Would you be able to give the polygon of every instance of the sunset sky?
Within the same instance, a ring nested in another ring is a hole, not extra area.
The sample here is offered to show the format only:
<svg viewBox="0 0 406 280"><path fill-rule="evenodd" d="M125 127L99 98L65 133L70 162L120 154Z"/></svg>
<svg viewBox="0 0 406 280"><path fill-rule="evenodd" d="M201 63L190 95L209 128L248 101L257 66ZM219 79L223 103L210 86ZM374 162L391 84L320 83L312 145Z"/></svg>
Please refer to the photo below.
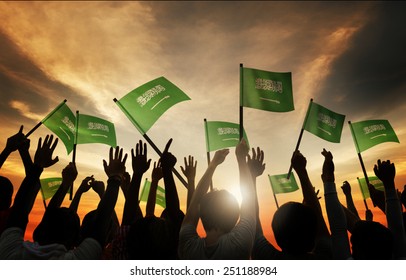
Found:
<svg viewBox="0 0 406 280"><path fill-rule="evenodd" d="M310 99L346 117L340 144L327 142L305 131L299 149L307 157L307 166L312 182L323 197L323 185L320 177L323 158L321 152L324 147L333 153L336 170L336 181L340 201L346 203L339 184L348 179L352 187L354 199L361 216L364 217L365 208L356 178L363 175L350 131L347 123L373 119L388 119L397 134L400 143L383 143L362 153L367 172L371 177L377 159L394 161L396 168L396 187L401 191L406 183L406 117L406 36L406 3L369 1L354 2L314 1L283 2L273 1L218 1L198 2L174 1L30 2L1 1L0 6L0 107L1 131L0 148L4 147L8 137L18 132L20 125L24 125L24 132L28 132L65 98L71 110L106 119L115 124L118 145L130 153L142 136L114 103L113 98L120 98L135 88L162 75L185 92L191 99L169 109L148 132L149 136L162 151L168 139L174 138L170 150L178 159L176 167L179 172L185 156L193 155L197 161L197 179L201 176L207 166L203 120L239 122L239 65L275 72L292 72L293 91L295 111L280 113L244 108L244 125L252 147L261 147L265 153L266 170L257 181L261 216L266 235L271 238L270 222L276 207L267 175L287 173L290 162ZM107 180L101 160L108 158L108 146L100 144L84 144L77 147L76 163L79 174L75 184L75 190L85 177L93 174L97 180ZM214 188L227 188L239 197L237 167L233 148L214 176ZM0 170L0 174L11 178L16 192L24 176L24 170L18 153L13 153ZM59 158L59 162L45 171L41 177L60 176L60 172L72 159L60 141L55 153ZM81 216L97 207L96 195L90 192L83 196L79 207ZM39 194L31 216L28 237L45 210ZM44 125L30 135L33 156L38 138L51 132ZM301 192L277 195L279 204L292 200L302 201ZM183 211L186 203L186 188L177 180ZM386 224L379 209L373 207L371 201L366 200L376 219ZM116 209L120 218L124 201L121 193ZM155 161L159 158L149 145L148 157ZM152 165L144 177L151 178ZM127 160L127 170L131 172L131 161ZM63 205L69 205L70 201L66 199Z"/></svg>

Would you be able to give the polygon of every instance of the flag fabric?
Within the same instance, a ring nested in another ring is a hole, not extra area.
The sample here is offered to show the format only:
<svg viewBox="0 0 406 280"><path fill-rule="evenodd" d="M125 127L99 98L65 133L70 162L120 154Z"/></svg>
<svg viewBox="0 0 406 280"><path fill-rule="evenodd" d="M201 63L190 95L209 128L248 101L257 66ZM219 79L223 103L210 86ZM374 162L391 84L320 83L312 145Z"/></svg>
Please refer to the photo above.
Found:
<svg viewBox="0 0 406 280"><path fill-rule="evenodd" d="M114 124L106 120L93 116L82 114L77 114L77 136L76 143L78 144L95 143L99 143L108 145L112 147L116 147L116 136Z"/></svg>
<svg viewBox="0 0 406 280"><path fill-rule="evenodd" d="M229 122L217 121L205 121L206 137L206 144L207 152L215 151L221 149L237 146L240 141L239 134L240 136L240 128L239 124ZM246 141L247 145L249 145L247 136L244 130L243 137Z"/></svg>
<svg viewBox="0 0 406 280"><path fill-rule="evenodd" d="M398 137L390 124L388 120L369 120L365 121L350 123L350 127L358 154L376 145L386 142L395 142L399 143Z"/></svg>
<svg viewBox="0 0 406 280"><path fill-rule="evenodd" d="M41 195L42 193L43 200L48 200L46 199L52 198L59 188L62 182L62 178L56 177L52 178L48 178L40 179L41 191Z"/></svg>
<svg viewBox="0 0 406 280"><path fill-rule="evenodd" d="M156 204L161 206L164 208L166 208L165 189L159 186L157 186L156 199ZM149 191L150 193L151 182L147 180L146 179L140 196L140 200L143 201L147 202L148 201Z"/></svg>
<svg viewBox="0 0 406 280"><path fill-rule="evenodd" d="M249 68L242 68L242 78L240 77L242 81L242 93L241 102L242 106L263 110L277 112L286 112L294 110L293 94L292 89L292 80L290 72L282 73L276 72L272 72Z"/></svg>
<svg viewBox="0 0 406 280"><path fill-rule="evenodd" d="M284 193L288 193L293 192L299 189L298 185L295 178L294 174L292 173L288 180L287 178L287 174L272 175L268 175L274 194Z"/></svg>
<svg viewBox="0 0 406 280"><path fill-rule="evenodd" d="M363 196L364 199L366 199L370 197L369 189L365 178L357 178L360 186L361 192ZM383 183L379 178L375 176L370 176L372 177L368 177L368 179L369 183L373 185L377 190L384 191L384 187Z"/></svg>
<svg viewBox="0 0 406 280"><path fill-rule="evenodd" d="M64 144L68 154L70 154L73 149L75 133L75 126L76 118L75 116L65 102L62 102L58 107L44 118L41 122L57 136Z"/></svg>
<svg viewBox="0 0 406 280"><path fill-rule="evenodd" d="M327 141L335 143L339 143L340 142L345 116L341 114L334 112L314 102L311 102L308 109L303 128L309 132Z"/></svg>
<svg viewBox="0 0 406 280"><path fill-rule="evenodd" d="M133 90L120 99L115 102L125 114L141 133L141 134L145 134L153 125L169 108L178 103L184 101L191 99L179 88L164 77L160 77Z"/></svg>

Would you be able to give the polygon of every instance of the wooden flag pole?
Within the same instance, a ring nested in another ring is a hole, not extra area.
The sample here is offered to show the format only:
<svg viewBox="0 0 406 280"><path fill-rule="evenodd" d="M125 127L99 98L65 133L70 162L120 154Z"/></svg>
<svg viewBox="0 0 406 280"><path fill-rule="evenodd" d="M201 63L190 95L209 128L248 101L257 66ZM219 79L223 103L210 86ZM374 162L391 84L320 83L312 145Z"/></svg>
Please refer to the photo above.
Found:
<svg viewBox="0 0 406 280"><path fill-rule="evenodd" d="M205 129L206 141L206 147L207 163L209 167L211 160L209 149L210 145L209 142L209 138L207 128L207 120L208 119L204 118ZM213 183L211 179L210 186L210 191L213 191Z"/></svg>
<svg viewBox="0 0 406 280"><path fill-rule="evenodd" d="M24 136L28 138L31 134L43 124L43 122L53 115L62 105L66 103L67 100L65 98L64 101L60 104L47 116L40 122L35 125L35 126Z"/></svg>
<svg viewBox="0 0 406 280"><path fill-rule="evenodd" d="M362 187L359 180L359 177L357 177L358 182L359 184L360 190L363 195L363 200L366 210L369 210L366 200L364 197L363 190L362 192ZM368 188L368 185L367 186Z"/></svg>
<svg viewBox="0 0 406 280"><path fill-rule="evenodd" d="M310 101L308 109L302 126L297 143L295 148L294 153L299 150L299 148L303 134L304 130L304 127L306 123L309 113L313 99L310 99ZM293 168L292 164L290 164L289 170L287 174L287 179L289 179Z"/></svg>

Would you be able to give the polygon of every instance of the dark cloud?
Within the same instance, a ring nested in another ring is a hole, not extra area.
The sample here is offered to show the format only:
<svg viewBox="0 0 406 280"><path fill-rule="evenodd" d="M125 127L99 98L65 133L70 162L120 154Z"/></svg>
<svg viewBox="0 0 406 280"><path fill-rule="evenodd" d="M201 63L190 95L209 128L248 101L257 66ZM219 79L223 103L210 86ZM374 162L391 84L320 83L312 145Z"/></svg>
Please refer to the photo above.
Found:
<svg viewBox="0 0 406 280"><path fill-rule="evenodd" d="M2 118L8 122L19 123L21 122L28 127L33 125L37 122L23 115L16 109L10 106L11 101L18 101L27 105L32 113L45 117L51 108L64 99L72 98L76 100L76 93L70 87L55 80L50 77L43 71L25 54L20 49L7 35L0 31L0 44L1 48L0 65L0 94L2 101L0 104L0 110Z"/></svg>
<svg viewBox="0 0 406 280"><path fill-rule="evenodd" d="M378 117L388 111L394 110L405 103L406 77L406 57L405 53L406 47L406 2L391 2L377 4L376 17L353 37L349 50L342 55L333 65L330 77L326 81L322 90L321 102L325 103L338 102L350 117L355 120L359 117L367 115ZM335 98L339 96L345 98Z"/></svg>

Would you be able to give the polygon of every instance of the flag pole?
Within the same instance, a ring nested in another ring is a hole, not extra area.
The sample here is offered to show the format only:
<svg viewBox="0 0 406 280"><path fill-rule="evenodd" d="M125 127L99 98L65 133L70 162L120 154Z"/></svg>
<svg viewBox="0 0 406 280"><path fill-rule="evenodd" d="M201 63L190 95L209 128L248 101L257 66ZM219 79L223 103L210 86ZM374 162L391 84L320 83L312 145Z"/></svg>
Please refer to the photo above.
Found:
<svg viewBox="0 0 406 280"><path fill-rule="evenodd" d="M76 164L76 150L77 146L78 130L79 116L79 112L77 109L76 114L75 131L74 143L73 145L72 162L75 166ZM73 184L71 188L70 187L69 200L71 200L73 199Z"/></svg>
<svg viewBox="0 0 406 280"><path fill-rule="evenodd" d="M58 111L60 107L61 107L65 104L67 100L65 98L64 101L61 103L52 111L41 121L34 126L34 127L24 136L28 138L34 131L40 127L43 123L44 122L49 118L57 111Z"/></svg>
<svg viewBox="0 0 406 280"><path fill-rule="evenodd" d="M294 153L299 150L299 148L303 134L304 131L304 127L307 121L307 120L313 99L311 97L310 101L306 115L301 129L297 143L295 148ZM289 179L293 168L292 164L290 164L289 170L287 175L287 179Z"/></svg>
<svg viewBox="0 0 406 280"><path fill-rule="evenodd" d="M159 149L143 130L141 128L138 124L128 112L120 103L117 99L117 98L112 99L123 112L127 117L139 131L144 138L151 146L157 153L160 156L162 156L162 152ZM188 185L186 181L185 180L175 168L173 168L173 172L176 176L182 183L187 189L188 187Z"/></svg>
<svg viewBox="0 0 406 280"><path fill-rule="evenodd" d="M208 133L207 124L207 120L208 119L204 118L205 131L206 141L206 147L207 163L209 167L211 160L209 148L210 146ZM210 186L210 191L213 191L213 183L211 179Z"/></svg>
<svg viewBox="0 0 406 280"><path fill-rule="evenodd" d="M44 195L43 190L41 185L40 187L41 192L42 196L42 199L45 210L47 209L47 205L45 199L44 200Z"/></svg>
<svg viewBox="0 0 406 280"><path fill-rule="evenodd" d="M356 147L357 153L362 170L366 181L367 188L369 189L369 181L365 167L361 154L361 153L359 150L358 143L354 132L352 126L351 121L348 121L353 139ZM365 200L364 198L365 207L366 205L366 210L369 210ZM375 208L375 204L372 199L371 199L373 203L373 204Z"/></svg>
<svg viewBox="0 0 406 280"><path fill-rule="evenodd" d="M361 184L359 180L359 177L357 177L358 182L360 189L360 190L363 195L363 200L366 210L369 210L365 197L363 193ZM368 186L367 187L368 189Z"/></svg>
<svg viewBox="0 0 406 280"><path fill-rule="evenodd" d="M243 65L244 64L240 63L240 98L239 115L240 128L239 135L240 142L243 137L244 126L243 125L243 105L242 107L243 101Z"/></svg>

